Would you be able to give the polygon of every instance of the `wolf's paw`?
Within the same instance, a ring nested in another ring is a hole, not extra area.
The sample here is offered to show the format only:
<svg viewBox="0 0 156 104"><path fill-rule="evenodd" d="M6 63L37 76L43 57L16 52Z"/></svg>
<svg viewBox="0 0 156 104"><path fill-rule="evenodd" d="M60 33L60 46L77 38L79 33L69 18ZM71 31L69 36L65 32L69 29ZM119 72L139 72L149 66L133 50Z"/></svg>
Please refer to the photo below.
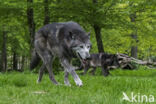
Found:
<svg viewBox="0 0 156 104"><path fill-rule="evenodd" d="M76 81L75 80L76 85L80 87L81 86L83 85L82 81L80 79Z"/></svg>
<svg viewBox="0 0 156 104"><path fill-rule="evenodd" d="M38 79L36 82L37 82L37 84L41 82L42 81Z"/></svg>

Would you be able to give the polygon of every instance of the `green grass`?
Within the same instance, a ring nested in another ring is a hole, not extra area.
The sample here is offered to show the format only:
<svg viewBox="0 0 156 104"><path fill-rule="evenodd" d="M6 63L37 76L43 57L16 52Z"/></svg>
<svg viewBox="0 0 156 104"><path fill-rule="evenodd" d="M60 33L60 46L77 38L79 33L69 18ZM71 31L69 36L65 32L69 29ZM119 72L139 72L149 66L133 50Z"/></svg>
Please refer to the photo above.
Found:
<svg viewBox="0 0 156 104"><path fill-rule="evenodd" d="M134 104L127 101L123 101L122 99L123 95L122 92L125 92L128 96L132 92L136 93L134 94L152 95L156 97L156 70L150 70L142 69L130 71L131 70L118 70L120 69L111 71L111 76L107 77L99 76L101 75L92 76L88 74L88 75L84 76L80 76L82 80L84 85L81 87L77 87L74 82L71 76L69 78L72 86L71 87L63 86L65 85L56 86L51 83L48 77L48 75L44 75L43 78L42 82L38 85L36 82L38 75L33 73L28 72L20 73L14 72L2 74L0 74L0 104ZM57 80L58 81L63 84L63 73L59 73L61 74L55 76ZM140 103L142 104L149 104L147 103ZM155 102L152 104L156 104L156 100Z"/></svg>

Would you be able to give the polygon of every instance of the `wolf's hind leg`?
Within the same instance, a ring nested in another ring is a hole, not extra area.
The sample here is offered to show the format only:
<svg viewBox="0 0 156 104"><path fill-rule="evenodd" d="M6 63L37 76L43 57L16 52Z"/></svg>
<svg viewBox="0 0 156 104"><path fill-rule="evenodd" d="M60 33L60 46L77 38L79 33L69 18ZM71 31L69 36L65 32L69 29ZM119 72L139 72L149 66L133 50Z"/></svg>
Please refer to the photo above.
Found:
<svg viewBox="0 0 156 104"><path fill-rule="evenodd" d="M65 69L64 75L65 73L64 78L64 84L68 86L71 86L68 78L69 74Z"/></svg>
<svg viewBox="0 0 156 104"><path fill-rule="evenodd" d="M39 71L39 76L37 82L37 83L41 82L45 68L46 68L44 64L43 63Z"/></svg>
<svg viewBox="0 0 156 104"><path fill-rule="evenodd" d="M40 54L39 54L43 61L43 62L49 73L49 77L52 82L57 85L59 83L55 80L54 75L52 71L52 63L53 57L48 50L44 50L44 52L43 52Z"/></svg>
<svg viewBox="0 0 156 104"><path fill-rule="evenodd" d="M46 68L47 68L49 73L49 77L52 82L57 85L58 83L55 79L54 75L52 71L52 57L51 57L48 55L47 54L45 58L45 62Z"/></svg>
<svg viewBox="0 0 156 104"><path fill-rule="evenodd" d="M108 69L106 65L102 66L102 73L104 76L108 76L110 74Z"/></svg>
<svg viewBox="0 0 156 104"><path fill-rule="evenodd" d="M49 77L51 81L55 84L58 84L54 77L54 75L52 71L52 59L54 58L49 50L48 51L47 44L47 40L43 37L41 37L42 35L39 37L38 36L38 40L35 40L35 44L34 44L36 52L37 52L41 59L42 59L43 63L47 69L49 73ZM41 75L42 77L42 73L41 71Z"/></svg>

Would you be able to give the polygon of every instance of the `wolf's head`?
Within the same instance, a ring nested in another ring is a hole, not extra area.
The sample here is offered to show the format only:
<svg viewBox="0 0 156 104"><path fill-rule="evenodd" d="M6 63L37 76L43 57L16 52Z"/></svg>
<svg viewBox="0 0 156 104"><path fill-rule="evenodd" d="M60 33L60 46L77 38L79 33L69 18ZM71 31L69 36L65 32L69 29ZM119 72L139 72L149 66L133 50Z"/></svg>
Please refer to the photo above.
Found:
<svg viewBox="0 0 156 104"><path fill-rule="evenodd" d="M85 33L84 31L76 30L72 30L74 31L70 31L68 36L67 38L68 44L68 48L69 46L71 50L75 53L76 53L77 57L83 61L85 61L90 58L90 53L89 53L91 46L90 37L90 33Z"/></svg>

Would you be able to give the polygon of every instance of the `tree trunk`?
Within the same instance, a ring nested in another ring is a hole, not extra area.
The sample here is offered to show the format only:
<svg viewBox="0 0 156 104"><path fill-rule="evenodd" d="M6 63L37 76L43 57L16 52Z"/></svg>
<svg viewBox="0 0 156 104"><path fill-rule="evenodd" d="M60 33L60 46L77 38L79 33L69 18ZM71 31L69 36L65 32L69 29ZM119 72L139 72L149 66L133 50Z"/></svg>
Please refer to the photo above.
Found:
<svg viewBox="0 0 156 104"><path fill-rule="evenodd" d="M0 73L2 70L2 52L0 52Z"/></svg>
<svg viewBox="0 0 156 104"><path fill-rule="evenodd" d="M2 71L5 72L6 72L7 68L7 52L6 47L7 39L7 35L6 31L3 31L3 37L2 50L2 62L1 60L2 64Z"/></svg>
<svg viewBox="0 0 156 104"><path fill-rule="evenodd" d="M131 57L137 58L137 54L138 48L136 44L137 42L137 35L135 34L131 34L132 38L135 40L135 44L131 46Z"/></svg>
<svg viewBox="0 0 156 104"><path fill-rule="evenodd" d="M95 33L97 44L98 49L99 53L104 52L103 44L101 34L101 28L98 24L94 22L93 25L93 26ZM95 5L95 7L98 2L98 0L93 0L93 2ZM94 14L96 10L94 10L93 12Z"/></svg>
<svg viewBox="0 0 156 104"><path fill-rule="evenodd" d="M49 24L50 20L49 5L49 4L48 0L44 0L44 25Z"/></svg>
<svg viewBox="0 0 156 104"><path fill-rule="evenodd" d="M25 63L24 65L25 61L25 57L23 55L22 58L21 66L20 70L23 71L24 71L24 69Z"/></svg>
<svg viewBox="0 0 156 104"><path fill-rule="evenodd" d="M137 46L132 46L131 49L131 56L135 58L137 58L137 49L138 51Z"/></svg>
<svg viewBox="0 0 156 104"><path fill-rule="evenodd" d="M18 61L16 52L14 50L13 55L13 70L17 70L18 68L17 67L17 63Z"/></svg>
<svg viewBox="0 0 156 104"><path fill-rule="evenodd" d="M32 49L34 40L35 30L35 25L34 18L33 5L33 0L27 0L27 17L29 29L29 34L31 38L30 41L30 51Z"/></svg>
<svg viewBox="0 0 156 104"><path fill-rule="evenodd" d="M97 3L99 1L97 0L93 0L93 3Z"/></svg>
<svg viewBox="0 0 156 104"><path fill-rule="evenodd" d="M97 43L97 45L99 53L104 52L103 44L101 34L101 29L98 25L94 24L93 28L94 26L94 29Z"/></svg>
<svg viewBox="0 0 156 104"><path fill-rule="evenodd" d="M133 34L132 32L131 36L134 41L133 42L135 43L132 43L131 50L131 56L135 58L137 58L138 55L137 54L138 47L137 46L138 39L137 38L137 29L135 27L133 30ZM134 22L132 23L136 24L136 20L135 22L136 17L136 13L132 13L130 16L131 22Z"/></svg>

